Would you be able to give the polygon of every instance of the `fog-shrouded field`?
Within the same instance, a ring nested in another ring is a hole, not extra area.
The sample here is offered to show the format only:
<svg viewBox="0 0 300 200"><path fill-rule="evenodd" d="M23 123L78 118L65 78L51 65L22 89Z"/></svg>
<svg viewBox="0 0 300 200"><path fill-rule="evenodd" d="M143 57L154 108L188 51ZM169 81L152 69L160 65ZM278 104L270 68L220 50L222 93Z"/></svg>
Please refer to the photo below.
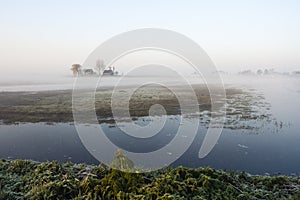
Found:
<svg viewBox="0 0 300 200"><path fill-rule="evenodd" d="M66 90L73 89L74 84L76 81L76 77L74 77L70 74L66 73L65 75L59 74L52 74L48 75L44 74L12 75L0 75L0 91L10 92L19 91L38 91L61 90ZM285 75L267 75L263 76L255 75L246 75L224 74L221 73L222 80L225 85L248 86L254 87L259 89L262 85L266 86L271 84L275 90L277 86L282 85L288 85L285 87L296 87L297 83L299 82L300 78L299 76ZM181 83L176 76L169 76L165 75L159 76L155 75L139 74L140 75L126 76L126 82L123 81L120 86L137 86L144 83L151 82L155 82L164 84L169 85L180 85ZM78 78L85 80L80 82L87 85L92 81L96 80L95 79L100 81L98 87L110 87L115 86L122 77L101 77L95 76L93 77L80 77ZM183 77L187 79L190 84L204 84L204 79L196 75L190 75ZM264 85L265 82L268 85Z"/></svg>
<svg viewBox="0 0 300 200"><path fill-rule="evenodd" d="M272 0L232 1L121 1L29 1L0 1L0 199L66 199L159 200L208 199L253 200L300 199L300 38L300 0L276 1Z"/></svg>

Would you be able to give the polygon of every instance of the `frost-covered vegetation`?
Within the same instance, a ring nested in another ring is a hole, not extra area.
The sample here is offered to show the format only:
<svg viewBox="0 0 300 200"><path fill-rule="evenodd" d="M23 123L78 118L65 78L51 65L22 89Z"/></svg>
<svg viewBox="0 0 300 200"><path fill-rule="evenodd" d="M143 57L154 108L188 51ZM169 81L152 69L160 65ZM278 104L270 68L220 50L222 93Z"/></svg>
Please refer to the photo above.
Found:
<svg viewBox="0 0 300 200"><path fill-rule="evenodd" d="M52 162L38 162L26 160L0 160L0 199L268 199L272 200L277 199L300 199L300 192L299 188L300 182L300 177L274 176L251 176L244 172L226 172L209 168L201 168L195 169L179 167L175 168L169 168L154 172L141 174L133 173L125 173L118 170L99 165L98 166L92 165ZM114 163L116 165L123 165L120 160Z"/></svg>

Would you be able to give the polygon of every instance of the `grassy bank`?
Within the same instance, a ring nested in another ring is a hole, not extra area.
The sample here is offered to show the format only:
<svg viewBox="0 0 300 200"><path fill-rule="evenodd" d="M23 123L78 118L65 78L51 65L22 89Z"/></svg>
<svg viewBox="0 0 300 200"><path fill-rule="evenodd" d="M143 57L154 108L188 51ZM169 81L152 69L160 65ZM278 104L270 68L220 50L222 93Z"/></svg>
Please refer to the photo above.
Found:
<svg viewBox="0 0 300 200"><path fill-rule="evenodd" d="M181 167L164 169L159 171L143 174L124 173L101 165L96 166L81 164L50 162L46 162L40 163L27 160L0 160L0 199L268 199L272 200L277 199L300 199L300 192L299 188L300 182L300 177L274 176L251 176L246 173L240 172L226 172L209 168L190 169Z"/></svg>

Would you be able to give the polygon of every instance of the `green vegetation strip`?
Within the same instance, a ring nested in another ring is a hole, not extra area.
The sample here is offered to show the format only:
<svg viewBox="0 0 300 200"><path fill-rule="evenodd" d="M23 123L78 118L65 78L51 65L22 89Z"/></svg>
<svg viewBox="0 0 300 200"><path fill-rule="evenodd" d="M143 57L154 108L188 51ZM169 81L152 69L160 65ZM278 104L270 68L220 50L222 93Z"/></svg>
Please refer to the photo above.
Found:
<svg viewBox="0 0 300 200"><path fill-rule="evenodd" d="M0 160L0 199L196 199L268 199L272 200L277 199L300 199L300 192L299 188L300 182L300 177L274 176L251 176L244 172L233 172L227 173L223 171L206 168L193 169L180 167L174 168L169 168L154 172L142 174L126 173L99 165L98 166L92 165L53 162L42 162L42 163L26 160Z"/></svg>

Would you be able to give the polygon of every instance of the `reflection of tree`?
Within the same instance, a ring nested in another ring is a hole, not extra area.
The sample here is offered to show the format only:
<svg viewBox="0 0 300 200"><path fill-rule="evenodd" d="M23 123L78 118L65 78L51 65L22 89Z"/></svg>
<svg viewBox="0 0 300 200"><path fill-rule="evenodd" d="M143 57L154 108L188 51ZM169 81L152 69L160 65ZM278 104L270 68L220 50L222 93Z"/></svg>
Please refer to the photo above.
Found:
<svg viewBox="0 0 300 200"><path fill-rule="evenodd" d="M81 70L81 65L79 64L73 64L71 68L72 71L74 76L78 76L79 74L80 68Z"/></svg>

